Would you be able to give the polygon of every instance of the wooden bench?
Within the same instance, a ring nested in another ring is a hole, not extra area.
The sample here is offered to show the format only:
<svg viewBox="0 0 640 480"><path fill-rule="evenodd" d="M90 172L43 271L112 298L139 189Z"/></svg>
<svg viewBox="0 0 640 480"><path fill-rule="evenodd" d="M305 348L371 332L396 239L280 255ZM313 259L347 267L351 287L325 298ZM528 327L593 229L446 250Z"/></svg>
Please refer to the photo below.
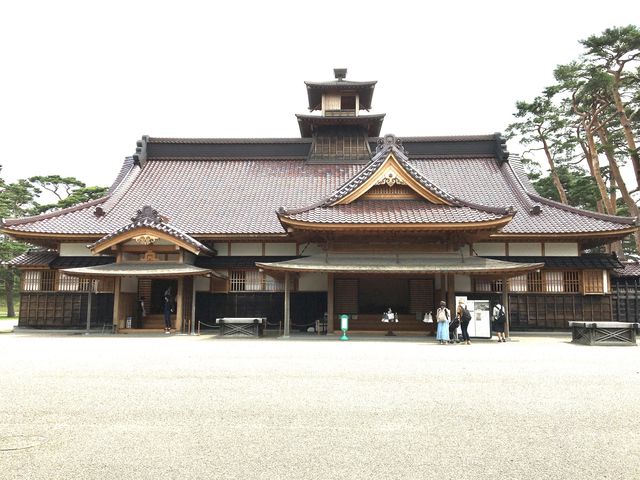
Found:
<svg viewBox="0 0 640 480"><path fill-rule="evenodd" d="M266 323L266 317L224 317L222 318L215 318L220 328L219 329L218 336L251 336L260 337L263 335L264 327Z"/></svg>
<svg viewBox="0 0 640 480"><path fill-rule="evenodd" d="M586 322L570 321L569 324L572 330L572 343L581 343L587 345L608 345L619 344L636 345L636 335L639 327L639 323L611 322Z"/></svg>

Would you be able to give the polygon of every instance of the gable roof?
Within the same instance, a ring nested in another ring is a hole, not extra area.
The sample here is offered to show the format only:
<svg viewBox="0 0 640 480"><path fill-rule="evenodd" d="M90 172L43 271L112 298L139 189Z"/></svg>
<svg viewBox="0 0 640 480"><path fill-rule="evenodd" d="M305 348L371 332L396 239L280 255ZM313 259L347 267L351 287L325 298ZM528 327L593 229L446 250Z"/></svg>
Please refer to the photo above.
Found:
<svg viewBox="0 0 640 480"><path fill-rule="evenodd" d="M180 229L168 224L158 211L149 206L145 206L140 210L138 210L137 215L131 219L130 223L108 234L92 244L88 247L94 252L99 253L115 243L119 243L130 238L135 238L135 234L148 236L149 233L154 233L174 242L195 254L213 254L212 250Z"/></svg>
<svg viewBox="0 0 640 480"><path fill-rule="evenodd" d="M401 141L391 134L379 140L376 153L372 159L363 169L320 202L300 209L288 210L282 207L277 211L282 224L301 226L305 223L333 225L340 224L389 226L389 224L400 225L422 225L426 228L434 226L441 228L446 225L448 229L483 227L490 223L496 228L504 225L510 220L514 212L510 209L479 205L459 199L440 188L411 166L406 155ZM358 200L375 186L384 183L390 186L397 184L407 185L421 200Z"/></svg>
<svg viewBox="0 0 640 480"><path fill-rule="evenodd" d="M362 173L363 166L350 164L309 164L305 161L311 142L307 139L163 139L145 138L146 152L138 164L127 164L116 185L106 197L69 208L33 217L4 221L2 231L37 243L40 238L61 239L67 237L94 241L129 224L133 213L145 205L151 205L167 218L167 223L198 241L207 238L286 236L275 210L284 205L291 211L322 203L342 186ZM407 159L403 161L415 172L442 191L442 198L448 195L470 208L491 213L484 206L498 210L512 206L517 213L494 237L507 239L528 237L561 239L592 238L603 243L637 229L635 219L598 214L562 205L539 197L524 187L517 173L518 158L504 159L503 144L493 135L468 137L410 137L403 139Z"/></svg>

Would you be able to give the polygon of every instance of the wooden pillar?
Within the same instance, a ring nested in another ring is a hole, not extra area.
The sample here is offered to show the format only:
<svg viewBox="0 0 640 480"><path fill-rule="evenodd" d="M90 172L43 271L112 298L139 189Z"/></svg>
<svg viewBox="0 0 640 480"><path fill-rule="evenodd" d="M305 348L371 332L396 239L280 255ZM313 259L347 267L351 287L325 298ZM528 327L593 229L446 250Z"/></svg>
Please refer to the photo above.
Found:
<svg viewBox="0 0 640 480"><path fill-rule="evenodd" d="M176 313L175 328L176 332L182 332L183 314L183 307L184 285L184 277L178 277L178 283L176 299Z"/></svg>
<svg viewBox="0 0 640 480"><path fill-rule="evenodd" d="M195 317L196 291L196 277L192 278L192 289L191 312L191 328L189 334L194 335L195 335L196 331L195 322L196 322Z"/></svg>
<svg viewBox="0 0 640 480"><path fill-rule="evenodd" d="M283 338L289 338L290 334L290 273L286 271L285 276L285 285L284 300L284 325Z"/></svg>
<svg viewBox="0 0 640 480"><path fill-rule="evenodd" d="M455 302L455 274L447 274L447 291L446 298L447 306L453 313L456 307Z"/></svg>
<svg viewBox="0 0 640 480"><path fill-rule="evenodd" d="M120 305L121 278L116 276L114 283L114 294L113 317L113 324L117 330L117 328L121 328L119 315Z"/></svg>
<svg viewBox="0 0 640 480"><path fill-rule="evenodd" d="M327 308L327 334L332 334L334 331L334 273L328 273Z"/></svg>
<svg viewBox="0 0 640 480"><path fill-rule="evenodd" d="M502 292L503 290L502 299L502 305L503 305L506 318L505 323L505 337L509 337L510 327L510 310L509 305L508 286L509 284L507 276L502 276Z"/></svg>

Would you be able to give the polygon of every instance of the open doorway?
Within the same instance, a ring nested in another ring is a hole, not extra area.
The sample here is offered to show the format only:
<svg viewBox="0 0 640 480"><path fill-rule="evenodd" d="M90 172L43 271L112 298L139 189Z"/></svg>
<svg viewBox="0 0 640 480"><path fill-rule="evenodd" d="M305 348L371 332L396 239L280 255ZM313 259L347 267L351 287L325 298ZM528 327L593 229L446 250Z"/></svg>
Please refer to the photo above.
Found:
<svg viewBox="0 0 640 480"><path fill-rule="evenodd" d="M139 297L145 299L145 304L147 312L147 315L159 315L163 314L164 302L164 292L170 287L172 296L175 299L177 292L178 283L176 279L139 279L138 288Z"/></svg>

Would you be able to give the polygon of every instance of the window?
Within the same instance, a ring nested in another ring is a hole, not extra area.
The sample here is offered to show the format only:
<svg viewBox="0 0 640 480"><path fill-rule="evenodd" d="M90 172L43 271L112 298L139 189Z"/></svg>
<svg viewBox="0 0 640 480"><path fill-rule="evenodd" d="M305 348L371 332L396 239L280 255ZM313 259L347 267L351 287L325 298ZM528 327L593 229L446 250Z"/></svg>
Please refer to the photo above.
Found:
<svg viewBox="0 0 640 480"><path fill-rule="evenodd" d="M527 275L527 292L542 292L543 290L542 273L538 271L536 272L529 272Z"/></svg>
<svg viewBox="0 0 640 480"><path fill-rule="evenodd" d="M487 292L502 293L502 279L489 279L475 278L475 292Z"/></svg>
<svg viewBox="0 0 640 480"><path fill-rule="evenodd" d="M514 292L526 292L528 283L528 275L523 275L509 279L509 291Z"/></svg>
<svg viewBox="0 0 640 480"><path fill-rule="evenodd" d="M603 272L598 270L586 270L583 272L583 276L584 294L595 294L604 293Z"/></svg>
<svg viewBox="0 0 640 480"><path fill-rule="evenodd" d="M355 110L356 108L356 98L353 94L348 96L344 95L342 96L341 97L341 110Z"/></svg>
<svg viewBox="0 0 640 480"><path fill-rule="evenodd" d="M509 279L509 287L511 292L546 293L581 293L580 271L549 271L533 272ZM604 293L605 289L602 270L584 271L582 275L584 284L584 293ZM498 293L502 292L502 280L480 279L475 279L475 292L485 292Z"/></svg>
<svg viewBox="0 0 640 480"><path fill-rule="evenodd" d="M284 291L284 282L280 280L265 274L256 270L232 270L230 273L230 291Z"/></svg>
<svg viewBox="0 0 640 480"><path fill-rule="evenodd" d="M28 270L22 272L22 291L36 291L40 290L41 271L36 271Z"/></svg>
<svg viewBox="0 0 640 480"><path fill-rule="evenodd" d="M564 292L565 285L564 276L564 272L558 272L548 271L544 273L546 287L546 291L552 293L560 293Z"/></svg>

